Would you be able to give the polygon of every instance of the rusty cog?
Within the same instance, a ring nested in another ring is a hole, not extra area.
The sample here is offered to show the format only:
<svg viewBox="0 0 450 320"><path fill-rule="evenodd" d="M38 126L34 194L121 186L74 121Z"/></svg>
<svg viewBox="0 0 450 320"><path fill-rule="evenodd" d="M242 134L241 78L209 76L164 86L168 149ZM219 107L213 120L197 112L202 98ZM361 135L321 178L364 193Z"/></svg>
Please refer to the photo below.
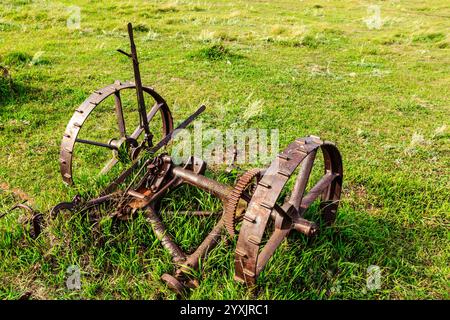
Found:
<svg viewBox="0 0 450 320"><path fill-rule="evenodd" d="M258 179L260 177L262 170L257 168L246 171L243 175L241 175L238 179L232 191L231 191L224 208L224 224L226 229L231 236L236 236L236 225L238 214L238 210L240 201L242 200L248 203L249 199L243 198L245 191L252 192L254 188L248 189L252 185L254 178Z"/></svg>

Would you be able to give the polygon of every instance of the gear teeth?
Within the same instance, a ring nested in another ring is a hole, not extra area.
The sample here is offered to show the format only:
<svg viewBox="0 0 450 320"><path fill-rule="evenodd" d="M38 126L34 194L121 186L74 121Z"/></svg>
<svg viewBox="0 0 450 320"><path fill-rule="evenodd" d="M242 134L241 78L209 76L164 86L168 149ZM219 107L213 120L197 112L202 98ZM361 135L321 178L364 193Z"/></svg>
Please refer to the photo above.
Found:
<svg viewBox="0 0 450 320"><path fill-rule="evenodd" d="M243 193L253 179L261 173L261 169L255 169L247 170L243 175L239 177L233 189L227 199L227 201L224 207L224 223L225 227L229 234L233 237L236 235L236 212L238 205Z"/></svg>

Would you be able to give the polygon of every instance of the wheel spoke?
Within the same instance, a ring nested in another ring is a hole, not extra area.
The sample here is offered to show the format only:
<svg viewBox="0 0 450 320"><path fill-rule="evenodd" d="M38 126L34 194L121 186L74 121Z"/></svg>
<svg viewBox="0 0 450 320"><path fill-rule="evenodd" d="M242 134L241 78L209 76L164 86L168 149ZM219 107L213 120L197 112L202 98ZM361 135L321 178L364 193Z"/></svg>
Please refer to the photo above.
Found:
<svg viewBox="0 0 450 320"><path fill-rule="evenodd" d="M315 186L311 188L311 189L305 197L303 197L300 208L300 214L302 215L315 199L317 199L323 192L339 175L340 174L332 173L327 173L319 180Z"/></svg>
<svg viewBox="0 0 450 320"><path fill-rule="evenodd" d="M290 231L292 229L289 228L285 229L275 229L274 233L273 233L260 253L258 257L256 272L256 274L259 274L263 268L264 268L268 261L280 244L285 238Z"/></svg>
<svg viewBox="0 0 450 320"><path fill-rule="evenodd" d="M315 149L307 156L301 164L301 168L293 189L290 199L288 200L291 205L298 211L309 179L314 161L316 156L317 149Z"/></svg>
<svg viewBox="0 0 450 320"><path fill-rule="evenodd" d="M118 159L114 157L115 158L109 159L111 160L107 163L106 164L101 171L100 174L106 174L116 163L117 165Z"/></svg>
<svg viewBox="0 0 450 320"><path fill-rule="evenodd" d="M161 103L159 104L155 104L147 115L147 118L149 124L157 112L163 104ZM131 137L135 139L137 139L141 134L144 130L145 129L141 126L140 126L132 133Z"/></svg>
<svg viewBox="0 0 450 320"><path fill-rule="evenodd" d="M78 138L74 141L81 143L92 145L96 146L103 147L113 150L117 150L117 147L113 145L100 142L88 140L82 139L78 139Z"/></svg>
<svg viewBox="0 0 450 320"><path fill-rule="evenodd" d="M126 137L126 132L125 119L124 121L122 102L121 100L120 91L116 91L114 94L115 102L115 111L117 119L117 121L121 137Z"/></svg>

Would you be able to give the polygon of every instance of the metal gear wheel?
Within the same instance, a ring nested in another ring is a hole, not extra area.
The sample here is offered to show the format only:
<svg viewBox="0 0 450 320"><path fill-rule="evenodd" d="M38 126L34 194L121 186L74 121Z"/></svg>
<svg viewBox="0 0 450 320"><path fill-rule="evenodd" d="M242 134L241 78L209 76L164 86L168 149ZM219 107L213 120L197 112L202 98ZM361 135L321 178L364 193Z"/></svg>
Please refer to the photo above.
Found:
<svg viewBox="0 0 450 320"><path fill-rule="evenodd" d="M246 171L242 176L241 175L238 179L232 191L231 191L224 208L224 224L226 229L231 236L235 236L236 234L237 211L240 201L243 200L247 202L250 200L248 199L244 199L244 193L252 183L255 178L257 179L260 175L262 170L257 168Z"/></svg>

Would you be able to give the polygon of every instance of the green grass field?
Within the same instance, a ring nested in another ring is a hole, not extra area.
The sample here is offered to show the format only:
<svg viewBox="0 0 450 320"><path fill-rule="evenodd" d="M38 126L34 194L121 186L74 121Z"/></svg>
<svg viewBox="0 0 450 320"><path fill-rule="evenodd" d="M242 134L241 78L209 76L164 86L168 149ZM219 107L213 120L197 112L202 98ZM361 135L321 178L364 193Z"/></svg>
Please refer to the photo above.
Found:
<svg viewBox="0 0 450 320"><path fill-rule="evenodd" d="M202 284L187 297L194 299L449 299L450 125L449 91L450 85L450 8L446 0L414 1L188 1L87 1L2 0L0 6L0 66L7 68L11 78L0 75L0 212L4 212L17 202L25 200L41 212L46 212L56 203L71 199L76 193L95 194L102 183L95 177L87 178L97 155L86 153L84 179L76 189L64 186L59 173L59 144L66 125L75 109L91 92L119 80L133 79L130 61L114 50L121 48L128 51L126 23L131 22L135 25L143 82L154 87L168 101L177 125L203 102L208 108L202 117L203 127L224 130L234 127L280 129L280 149L296 138L312 134L337 143L344 160L344 187L336 223L311 241L300 235L292 235L280 247L259 278L257 290L252 291L234 281L234 242L216 248L198 273ZM20 223L23 212L15 211L0 220L0 299L17 299L29 291L32 299L173 299L177 297L158 279L163 273L174 271L169 254L163 250L142 216L128 223L115 223L106 217L95 227L82 217L66 215L52 222L36 240L31 240ZM187 250L194 248L207 233L216 218L187 217L180 215L162 215L176 240ZM176 197L166 200L166 205L179 210L200 203L200 209L220 208L216 200L191 188L184 188ZM367 269L371 264L381 267L381 289L366 290ZM80 266L82 290L66 289L67 267ZM213 167L210 175L232 184L235 179L222 173L223 167ZM81 19L79 29L73 27L74 4L79 7Z"/></svg>

